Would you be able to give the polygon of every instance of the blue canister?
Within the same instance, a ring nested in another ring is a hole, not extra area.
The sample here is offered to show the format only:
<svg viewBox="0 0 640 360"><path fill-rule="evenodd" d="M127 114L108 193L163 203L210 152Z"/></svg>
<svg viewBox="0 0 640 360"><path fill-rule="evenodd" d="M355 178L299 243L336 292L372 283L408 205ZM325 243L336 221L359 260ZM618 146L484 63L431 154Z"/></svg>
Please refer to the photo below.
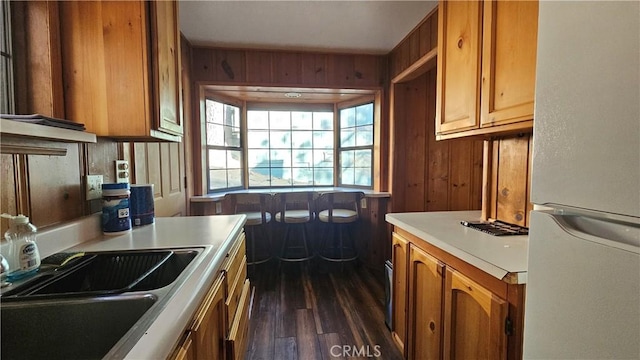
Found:
<svg viewBox="0 0 640 360"><path fill-rule="evenodd" d="M131 230L130 207L129 200L130 192L128 183L115 183L113 184L102 184L102 191L103 198L102 203L102 223L103 233L107 235L114 235L123 233Z"/></svg>
<svg viewBox="0 0 640 360"><path fill-rule="evenodd" d="M132 222L134 226L139 226L154 223L154 195L153 184L138 184L136 185L131 185L130 206Z"/></svg>

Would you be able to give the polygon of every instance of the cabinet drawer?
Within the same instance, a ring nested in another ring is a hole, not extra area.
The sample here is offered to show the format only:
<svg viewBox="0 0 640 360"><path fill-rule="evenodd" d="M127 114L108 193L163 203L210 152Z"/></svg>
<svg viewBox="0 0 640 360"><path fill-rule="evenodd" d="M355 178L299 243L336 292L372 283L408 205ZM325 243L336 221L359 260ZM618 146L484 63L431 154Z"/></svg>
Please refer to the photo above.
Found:
<svg viewBox="0 0 640 360"><path fill-rule="evenodd" d="M228 319L230 324L232 324L236 315L236 311L238 308L240 302L245 281L247 277L247 273L246 256L244 256L238 275L231 285L229 285L229 293L225 303L227 307L227 313Z"/></svg>
<svg viewBox="0 0 640 360"><path fill-rule="evenodd" d="M227 341L227 359L243 359L245 355L248 335L248 324L250 309L249 310L250 300L250 281L247 279L244 284L236 318L232 324L230 334Z"/></svg>
<svg viewBox="0 0 640 360"><path fill-rule="evenodd" d="M222 269L226 272L227 282L227 295L229 295L230 285L231 287L231 281L235 280L237 276L244 257L246 253L245 246L245 236L243 232L240 237L238 241L229 252Z"/></svg>

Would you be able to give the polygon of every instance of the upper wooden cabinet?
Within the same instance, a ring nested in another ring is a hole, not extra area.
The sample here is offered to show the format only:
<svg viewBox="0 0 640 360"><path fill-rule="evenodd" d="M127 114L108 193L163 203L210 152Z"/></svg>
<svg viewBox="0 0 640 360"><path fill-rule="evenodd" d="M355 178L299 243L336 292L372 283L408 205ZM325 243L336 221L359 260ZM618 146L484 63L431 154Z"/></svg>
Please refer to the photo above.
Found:
<svg viewBox="0 0 640 360"><path fill-rule="evenodd" d="M86 125L87 131L103 136L137 141L158 140L180 141L183 130L181 119L181 99L180 55L177 1L62 1L60 5L60 21L65 110L67 118Z"/></svg>
<svg viewBox="0 0 640 360"><path fill-rule="evenodd" d="M538 1L440 1L439 8L438 58L436 106L436 134L439 139L476 135L492 135L527 131L533 128L533 112L537 39Z"/></svg>

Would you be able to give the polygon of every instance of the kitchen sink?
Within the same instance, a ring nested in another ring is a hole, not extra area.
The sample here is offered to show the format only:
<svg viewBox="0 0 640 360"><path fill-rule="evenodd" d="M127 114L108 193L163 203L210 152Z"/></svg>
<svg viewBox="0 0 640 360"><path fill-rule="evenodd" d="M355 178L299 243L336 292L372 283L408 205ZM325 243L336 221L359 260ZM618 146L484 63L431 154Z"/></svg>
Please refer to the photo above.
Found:
<svg viewBox="0 0 640 360"><path fill-rule="evenodd" d="M97 298L77 298L54 301L42 300L3 303L0 310L2 339L1 352L3 359L93 359L102 358L138 321L157 301L158 297L152 294L116 295Z"/></svg>
<svg viewBox="0 0 640 360"><path fill-rule="evenodd" d="M43 266L40 273L29 279L22 280L2 290L0 298L1 355L2 359L39 359L81 359L120 358L126 354L145 333L180 287L181 282L189 276L189 266L205 248L177 248L158 250L140 250L87 253L65 265L54 267Z"/></svg>
<svg viewBox="0 0 640 360"><path fill-rule="evenodd" d="M75 261L72 266L68 266L44 273L25 283L1 294L3 300L28 297L49 297L111 295L125 292L150 290L163 287L172 283L198 254L199 249L178 249L174 250L102 252L98 253L88 253Z"/></svg>

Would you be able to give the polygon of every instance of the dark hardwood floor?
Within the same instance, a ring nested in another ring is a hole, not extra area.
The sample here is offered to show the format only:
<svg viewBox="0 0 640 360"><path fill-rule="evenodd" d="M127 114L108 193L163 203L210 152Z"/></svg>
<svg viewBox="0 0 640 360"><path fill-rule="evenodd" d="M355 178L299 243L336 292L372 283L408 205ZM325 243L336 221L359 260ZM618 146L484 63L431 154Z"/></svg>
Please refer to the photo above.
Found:
<svg viewBox="0 0 640 360"><path fill-rule="evenodd" d="M249 342L246 359L284 360L289 359L312 360L344 358L402 359L401 354L393 342L390 332L384 322L384 288L381 279L375 278L366 268L347 264L342 271L340 265L314 260L311 265L298 263L284 263L280 266L273 260L264 264L249 267L249 276L255 289L252 314L250 319Z"/></svg>

